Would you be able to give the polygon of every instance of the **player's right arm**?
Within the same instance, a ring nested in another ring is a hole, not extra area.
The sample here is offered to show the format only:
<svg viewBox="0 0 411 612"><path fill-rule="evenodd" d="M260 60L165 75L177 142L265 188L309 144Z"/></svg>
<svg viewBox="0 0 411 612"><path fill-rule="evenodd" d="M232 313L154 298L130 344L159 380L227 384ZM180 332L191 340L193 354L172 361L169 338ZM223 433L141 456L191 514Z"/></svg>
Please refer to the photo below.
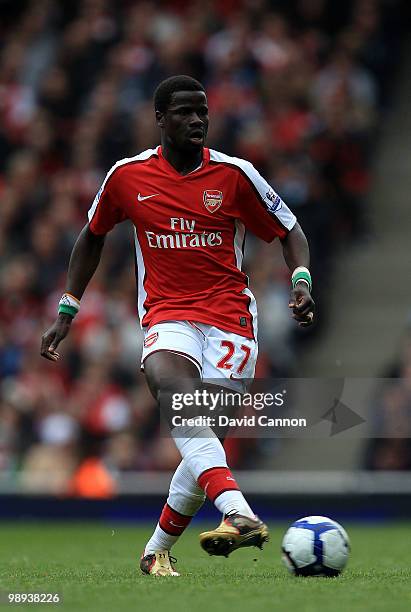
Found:
<svg viewBox="0 0 411 612"><path fill-rule="evenodd" d="M66 292L80 300L99 263L105 239L105 235L97 235L92 232L88 224L87 224L80 233L74 246L71 254L68 271ZM54 361L59 360L59 355L56 351L59 344L66 336L70 329L73 318L70 314L60 313L54 323L43 335L41 341L41 355L47 359Z"/></svg>
<svg viewBox="0 0 411 612"><path fill-rule="evenodd" d="M126 215L117 204L119 200L118 193L118 173L115 165L107 175L88 213L89 222L81 231L72 250L68 270L66 288L64 296L69 295L71 300L79 304L85 290L99 264L106 234L118 223L126 219ZM59 312L57 319L53 324L43 335L41 341L41 355L48 360L57 361L60 356L56 349L60 343L68 334L74 317L66 312ZM65 307L66 311L71 309Z"/></svg>

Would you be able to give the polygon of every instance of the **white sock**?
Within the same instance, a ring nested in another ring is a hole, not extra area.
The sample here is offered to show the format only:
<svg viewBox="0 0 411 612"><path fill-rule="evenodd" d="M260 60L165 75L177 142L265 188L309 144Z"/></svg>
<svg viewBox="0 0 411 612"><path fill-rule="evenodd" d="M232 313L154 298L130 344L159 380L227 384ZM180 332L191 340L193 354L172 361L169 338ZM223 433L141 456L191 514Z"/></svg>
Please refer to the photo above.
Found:
<svg viewBox="0 0 411 612"><path fill-rule="evenodd" d="M175 437L175 442L183 457L184 461L191 471L196 480L206 471L216 467L227 468L226 456L224 448L220 441L209 428L191 427L184 430L184 438L180 437ZM233 510L252 519L255 516L240 490L230 490L223 492L214 499L213 503L224 515Z"/></svg>
<svg viewBox="0 0 411 612"><path fill-rule="evenodd" d="M195 515L204 503L205 497L204 493L193 476L187 465L183 459L176 470L170 484L169 495L167 499L167 504L176 512L187 517L191 517ZM160 520L166 522L172 520L171 529L180 531L179 535L172 535L162 529L159 521L153 534L147 543L144 552L145 555L162 550L170 550L177 541L187 525L185 520L180 517L175 517L172 513L163 511ZM180 528L173 526L175 525L180 526Z"/></svg>
<svg viewBox="0 0 411 612"><path fill-rule="evenodd" d="M185 460L183 459L177 468L170 483L169 494L167 502L173 509L181 514L189 516L194 516L203 505L206 497L203 491L194 477Z"/></svg>
<svg viewBox="0 0 411 612"><path fill-rule="evenodd" d="M255 515L248 504L241 491L235 490L230 490L222 493L215 499L214 503L217 508L225 515L231 512L237 512L242 515L252 518L255 518Z"/></svg>
<svg viewBox="0 0 411 612"><path fill-rule="evenodd" d="M181 536L173 536L167 533L161 529L159 523L157 523L156 527L151 537L147 543L144 550L144 556L155 552L162 551L169 551L175 543L179 538Z"/></svg>
<svg viewBox="0 0 411 612"><path fill-rule="evenodd" d="M196 481L203 472L214 467L227 467L226 456L225 451L220 441L211 429L206 427L186 427L184 430L184 437L174 437L174 440L178 449ZM183 427L176 428L179 436L183 434Z"/></svg>

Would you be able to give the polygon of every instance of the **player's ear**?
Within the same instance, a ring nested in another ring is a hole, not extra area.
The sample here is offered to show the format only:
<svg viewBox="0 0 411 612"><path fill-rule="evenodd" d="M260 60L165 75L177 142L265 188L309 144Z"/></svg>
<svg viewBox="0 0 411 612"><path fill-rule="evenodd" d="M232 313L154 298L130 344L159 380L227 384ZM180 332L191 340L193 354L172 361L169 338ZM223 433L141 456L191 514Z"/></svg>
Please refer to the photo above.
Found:
<svg viewBox="0 0 411 612"><path fill-rule="evenodd" d="M155 114L157 123L160 128L164 128L165 127L164 122L164 113L157 110L156 109Z"/></svg>

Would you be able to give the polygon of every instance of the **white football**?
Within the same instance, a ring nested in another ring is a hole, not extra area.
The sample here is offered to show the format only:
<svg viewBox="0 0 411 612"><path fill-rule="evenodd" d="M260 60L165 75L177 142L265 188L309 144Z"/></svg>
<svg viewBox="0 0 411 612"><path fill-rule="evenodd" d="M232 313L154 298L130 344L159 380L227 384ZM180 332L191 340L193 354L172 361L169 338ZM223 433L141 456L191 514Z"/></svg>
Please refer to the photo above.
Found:
<svg viewBox="0 0 411 612"><path fill-rule="evenodd" d="M350 544L348 534L340 524L325 516L310 516L299 519L291 525L284 536L282 544L282 560L290 572L298 576L338 576L344 568L348 560L350 549Z"/></svg>

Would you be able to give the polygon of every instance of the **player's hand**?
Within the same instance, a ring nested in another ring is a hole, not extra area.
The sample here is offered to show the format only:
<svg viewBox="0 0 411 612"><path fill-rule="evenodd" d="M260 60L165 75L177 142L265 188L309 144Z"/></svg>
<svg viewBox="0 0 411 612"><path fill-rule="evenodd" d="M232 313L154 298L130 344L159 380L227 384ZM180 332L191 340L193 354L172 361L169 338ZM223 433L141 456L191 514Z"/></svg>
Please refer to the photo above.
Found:
<svg viewBox="0 0 411 612"><path fill-rule="evenodd" d="M52 361L56 361L60 358L60 354L56 350L60 342L65 338L69 331L73 319L70 315L64 314L60 314L55 322L43 335L41 341L41 356Z"/></svg>
<svg viewBox="0 0 411 612"><path fill-rule="evenodd" d="M304 327L310 326L313 322L314 318L315 304L312 298L306 283L300 282L296 286L291 292L289 303L289 308L292 309L292 317L298 322L299 326Z"/></svg>

